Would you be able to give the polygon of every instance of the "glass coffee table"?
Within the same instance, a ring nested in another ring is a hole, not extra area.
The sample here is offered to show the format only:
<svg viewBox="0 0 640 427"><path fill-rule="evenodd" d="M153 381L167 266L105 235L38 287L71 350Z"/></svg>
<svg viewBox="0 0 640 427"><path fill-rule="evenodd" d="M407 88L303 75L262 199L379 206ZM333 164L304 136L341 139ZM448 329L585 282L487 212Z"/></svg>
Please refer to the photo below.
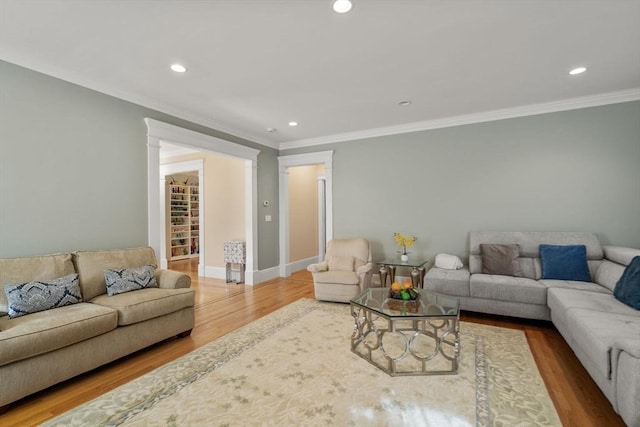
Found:
<svg viewBox="0 0 640 427"><path fill-rule="evenodd" d="M406 301L389 298L389 288L368 288L351 300L351 314L355 320L354 331L351 338L351 351L380 369L392 376L448 374L457 374L460 355L459 318L459 299L420 290L420 296L414 301Z"/></svg>

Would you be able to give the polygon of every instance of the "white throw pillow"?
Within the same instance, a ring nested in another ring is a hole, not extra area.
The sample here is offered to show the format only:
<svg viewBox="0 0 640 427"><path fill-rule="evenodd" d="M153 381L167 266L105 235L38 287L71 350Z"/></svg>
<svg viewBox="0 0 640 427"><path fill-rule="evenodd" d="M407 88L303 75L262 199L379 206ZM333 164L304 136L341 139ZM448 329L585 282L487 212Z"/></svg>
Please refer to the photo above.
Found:
<svg viewBox="0 0 640 427"><path fill-rule="evenodd" d="M440 268L452 270L456 270L462 268L463 264L459 257L453 255L445 254L437 254L435 261L435 267Z"/></svg>

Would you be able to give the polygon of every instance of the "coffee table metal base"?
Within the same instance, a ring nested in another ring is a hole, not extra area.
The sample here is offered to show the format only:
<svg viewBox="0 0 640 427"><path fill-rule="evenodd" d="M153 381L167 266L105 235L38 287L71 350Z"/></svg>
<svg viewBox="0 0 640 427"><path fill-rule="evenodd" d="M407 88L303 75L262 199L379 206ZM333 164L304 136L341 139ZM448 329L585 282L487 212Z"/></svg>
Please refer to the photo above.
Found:
<svg viewBox="0 0 640 427"><path fill-rule="evenodd" d="M351 304L351 314L355 321L353 334L351 338L351 351L391 376L428 375L454 374L458 372L460 353L459 324L459 316L443 316L391 318L357 305ZM385 340L392 343L385 348Z"/></svg>

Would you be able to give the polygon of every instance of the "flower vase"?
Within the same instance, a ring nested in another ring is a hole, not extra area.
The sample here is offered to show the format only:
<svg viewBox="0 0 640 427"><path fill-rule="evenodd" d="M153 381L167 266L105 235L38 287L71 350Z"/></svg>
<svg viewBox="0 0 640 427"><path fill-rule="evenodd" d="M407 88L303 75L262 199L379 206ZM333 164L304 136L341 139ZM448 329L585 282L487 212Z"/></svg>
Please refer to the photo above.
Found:
<svg viewBox="0 0 640 427"><path fill-rule="evenodd" d="M401 254L400 258L402 262L407 262L409 258L407 254Z"/></svg>

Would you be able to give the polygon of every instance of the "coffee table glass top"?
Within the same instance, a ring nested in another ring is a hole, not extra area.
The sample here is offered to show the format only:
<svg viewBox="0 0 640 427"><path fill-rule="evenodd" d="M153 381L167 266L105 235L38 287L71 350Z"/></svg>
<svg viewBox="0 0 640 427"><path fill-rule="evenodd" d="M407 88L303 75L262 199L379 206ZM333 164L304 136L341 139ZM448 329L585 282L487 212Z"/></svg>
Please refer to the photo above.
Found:
<svg viewBox="0 0 640 427"><path fill-rule="evenodd" d="M418 268L425 264L429 260L422 258L409 256L408 261L402 261L399 255L394 257L389 258L376 262L381 265L404 267L409 267Z"/></svg>
<svg viewBox="0 0 640 427"><path fill-rule="evenodd" d="M383 315L387 317L441 317L450 316L457 317L459 314L459 299L454 297L446 296L423 290L419 290L420 296L415 301L407 301L394 299L389 296L389 288L368 288L351 300L351 303Z"/></svg>

